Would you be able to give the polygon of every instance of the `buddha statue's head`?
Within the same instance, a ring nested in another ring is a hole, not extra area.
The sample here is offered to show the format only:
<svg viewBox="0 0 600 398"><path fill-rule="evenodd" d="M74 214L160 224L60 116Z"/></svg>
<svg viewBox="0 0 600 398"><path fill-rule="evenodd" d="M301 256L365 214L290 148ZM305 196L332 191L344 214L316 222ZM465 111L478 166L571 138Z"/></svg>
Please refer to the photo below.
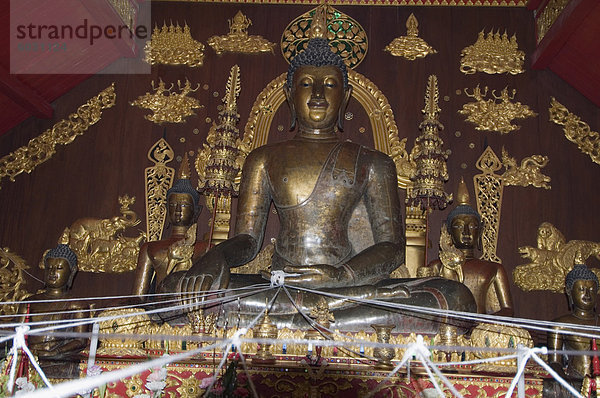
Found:
<svg viewBox="0 0 600 398"><path fill-rule="evenodd" d="M284 89L291 110L292 118L290 130L294 128L297 119L300 128L314 131L333 132L336 122L339 130L343 129L343 115L352 91L348 81L348 75L346 65L340 56L332 52L326 39L321 37L316 37L309 40L306 50L299 53L291 60Z"/></svg>
<svg viewBox="0 0 600 398"><path fill-rule="evenodd" d="M467 188L463 178L461 178L458 189L457 196L458 204L449 214L446 220L446 226L449 233L456 248L463 250L473 250L476 245L480 246L481 230L481 217L477 211L470 205L470 200Z"/></svg>
<svg viewBox="0 0 600 398"><path fill-rule="evenodd" d="M191 226L196 220L200 212L202 207L199 203L200 199L200 193L193 187L189 178L190 174L189 162L186 154L183 159L177 175L177 179L171 188L167 192L167 205L168 219L171 226Z"/></svg>
<svg viewBox="0 0 600 398"><path fill-rule="evenodd" d="M67 290L72 286L73 280L78 270L77 263L77 255L72 251L68 245L64 244L60 244L54 248L47 251L44 257L45 275L44 281L46 288Z"/></svg>
<svg viewBox="0 0 600 398"><path fill-rule="evenodd" d="M599 281L596 275L584 264L576 264L573 268L567 275L565 281L565 290L568 297L570 306L585 311L592 311L596 304L596 296L598 292Z"/></svg>

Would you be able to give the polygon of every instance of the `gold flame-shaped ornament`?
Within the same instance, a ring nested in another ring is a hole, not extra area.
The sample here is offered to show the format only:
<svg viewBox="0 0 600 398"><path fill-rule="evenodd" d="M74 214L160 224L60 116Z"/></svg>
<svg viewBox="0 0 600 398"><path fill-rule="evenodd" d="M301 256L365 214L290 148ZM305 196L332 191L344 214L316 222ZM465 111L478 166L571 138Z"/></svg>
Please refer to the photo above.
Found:
<svg viewBox="0 0 600 398"><path fill-rule="evenodd" d="M523 65L525 56L524 52L518 49L516 34L509 39L506 30L501 36L498 30L495 34L492 30L485 36L483 29L479 34L475 43L463 49L461 53L460 71L466 74L472 74L476 72L484 72L490 74L494 74L507 73L515 75L524 72Z"/></svg>
<svg viewBox="0 0 600 398"><path fill-rule="evenodd" d="M392 56L403 57L411 61L419 58L423 58L430 54L438 53L437 51L424 40L418 36L418 22L415 16L411 13L406 22L407 31L407 35L395 38L391 43L386 46L384 50L390 52Z"/></svg>

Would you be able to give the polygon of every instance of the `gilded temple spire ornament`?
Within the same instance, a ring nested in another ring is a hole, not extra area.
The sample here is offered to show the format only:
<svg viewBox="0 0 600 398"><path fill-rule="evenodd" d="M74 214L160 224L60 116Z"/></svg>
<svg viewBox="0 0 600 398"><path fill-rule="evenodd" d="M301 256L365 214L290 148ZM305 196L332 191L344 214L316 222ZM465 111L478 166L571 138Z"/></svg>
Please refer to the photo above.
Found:
<svg viewBox="0 0 600 398"><path fill-rule="evenodd" d="M362 62L368 50L368 39L365 30L356 20L327 4L323 4L301 15L288 24L282 35L281 44L282 54L288 63L299 52L304 50L313 34L313 21L317 19L325 20L322 27L317 28L317 32L324 38L328 40L331 50L342 57L347 67L354 68Z"/></svg>
<svg viewBox="0 0 600 398"><path fill-rule="evenodd" d="M167 211L165 207L167 192L172 185L175 170L166 165L174 159L174 152L166 140L162 138L152 146L148 152L148 159L155 164L145 169L145 182L147 241L156 241L161 238Z"/></svg>
<svg viewBox="0 0 600 398"><path fill-rule="evenodd" d="M269 41L260 36L248 35L247 29L253 22L240 11L238 11L232 20L228 20L230 32L226 35L222 36L213 36L208 39L208 43L218 55L226 52L251 54L255 53L268 52L272 53L276 44Z"/></svg>
<svg viewBox="0 0 600 398"><path fill-rule="evenodd" d="M577 145L581 152L589 156L594 163L600 164L600 135L597 131L592 131L590 127L586 122L582 121L580 117L570 112L565 106L560 103L552 96L549 110L550 120L555 123L563 126L563 130L566 138Z"/></svg>
<svg viewBox="0 0 600 398"><path fill-rule="evenodd" d="M174 86L173 82L168 89L160 77L158 85L155 87L154 81L150 82L155 93L151 94L148 92L130 103L130 105L144 109L148 109L154 112L150 115L145 115L144 118L159 125L166 123L185 123L187 117L195 115L194 109L198 109L204 107L197 99L189 96L188 95L199 90L199 83L196 88L192 88L191 84L187 78L183 86L180 80L177 81L178 93L173 91Z"/></svg>
<svg viewBox="0 0 600 398"><path fill-rule="evenodd" d="M541 173L541 169L547 165L549 157L541 155L534 155L524 158L519 164L514 158L510 157L507 151L503 148L501 161L490 147L486 148L476 163L476 167L483 172L473 177L474 184L477 201L477 209L482 219L483 229L481 234L482 242L482 254L481 259L494 262L501 263L501 259L496 254L498 234L501 216L502 199L504 187L513 185L526 187L530 185L539 188L550 189L550 177ZM504 166L505 170L504 174L497 174Z"/></svg>
<svg viewBox="0 0 600 398"><path fill-rule="evenodd" d="M403 57L408 60L412 61L418 58L423 58L430 54L434 54L438 52L424 40L418 36L418 21L412 12L406 21L407 35L395 38L391 43L386 46L384 50L390 52L392 56Z"/></svg>
<svg viewBox="0 0 600 398"><path fill-rule="evenodd" d="M408 204L412 206L420 206L423 210L436 208L443 209L452 201L452 194L446 193L443 189L443 185L449 178L446 163L448 156L448 151L443 149L443 141L438 134L444 127L439 120L440 109L438 105L439 94L436 75L429 75L425 99L425 106L422 112L425 118L418 128L423 132L416 139L411 155L417 164L415 175L411 178L413 185L407 200Z"/></svg>
<svg viewBox="0 0 600 398"><path fill-rule="evenodd" d="M482 131L494 131L506 134L518 129L522 126L512 124L513 119L520 119L538 116L529 107L518 102L511 102L514 98L516 94L516 88L510 94L507 86L501 91L500 95L496 95L496 90L491 91L492 98L485 99L488 92L487 85L482 92L478 83L471 95L466 87L464 90L465 95L476 100L475 102L466 103L458 113L467 116L466 120L476 125L475 129Z"/></svg>
<svg viewBox="0 0 600 398"><path fill-rule="evenodd" d="M212 241L218 243L228 238L229 229L231 197L237 195L239 187L235 180L242 165L239 161L239 153L238 144L240 135L237 126L240 116L237 112L237 99L241 90L240 68L235 64L231 69L229 78L226 87L226 93L223 99L224 107L219 113L219 125L213 123L207 137L207 143L199 150L196 158L195 167L199 177L198 189L207 196L207 208L212 212L211 229Z"/></svg>
<svg viewBox="0 0 600 398"><path fill-rule="evenodd" d="M198 67L203 65L204 53L205 46L200 42L192 38L189 26L185 22L183 28L178 23L174 26L172 22L167 26L165 22L161 28L155 27L150 41L147 41L145 45L145 61L152 65L158 64L173 65L186 65L190 67Z"/></svg>
<svg viewBox="0 0 600 398"><path fill-rule="evenodd" d="M516 34L509 39L506 30L501 36L498 30L495 34L492 29L485 35L483 29L479 34L475 43L463 49L461 53L460 71L466 74L472 74L476 72L484 72L490 74L508 73L514 75L519 74L524 72L523 65L525 56L524 52L518 49Z"/></svg>

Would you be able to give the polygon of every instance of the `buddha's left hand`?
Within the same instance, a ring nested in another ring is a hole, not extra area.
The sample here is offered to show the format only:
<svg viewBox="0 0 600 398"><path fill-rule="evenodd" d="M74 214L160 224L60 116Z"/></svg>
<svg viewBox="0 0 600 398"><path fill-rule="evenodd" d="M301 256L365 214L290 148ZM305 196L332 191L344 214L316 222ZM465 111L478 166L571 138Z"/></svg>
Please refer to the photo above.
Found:
<svg viewBox="0 0 600 398"><path fill-rule="evenodd" d="M301 274L296 276L287 276L284 282L295 285L318 288L338 287L351 281L345 269L341 267L337 267L325 264L315 264L315 265L295 267L296 266L288 266L284 268L284 272L292 274Z"/></svg>

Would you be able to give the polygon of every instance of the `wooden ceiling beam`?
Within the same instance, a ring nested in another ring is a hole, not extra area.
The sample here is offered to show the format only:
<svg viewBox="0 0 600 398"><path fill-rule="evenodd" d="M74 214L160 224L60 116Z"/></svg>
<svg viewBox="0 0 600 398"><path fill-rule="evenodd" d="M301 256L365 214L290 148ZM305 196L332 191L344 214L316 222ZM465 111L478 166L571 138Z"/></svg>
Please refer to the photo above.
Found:
<svg viewBox="0 0 600 398"><path fill-rule="evenodd" d="M34 116L47 119L52 118L54 114L54 109L50 103L29 86L19 80L13 75L9 74L4 68L0 68L0 92Z"/></svg>

